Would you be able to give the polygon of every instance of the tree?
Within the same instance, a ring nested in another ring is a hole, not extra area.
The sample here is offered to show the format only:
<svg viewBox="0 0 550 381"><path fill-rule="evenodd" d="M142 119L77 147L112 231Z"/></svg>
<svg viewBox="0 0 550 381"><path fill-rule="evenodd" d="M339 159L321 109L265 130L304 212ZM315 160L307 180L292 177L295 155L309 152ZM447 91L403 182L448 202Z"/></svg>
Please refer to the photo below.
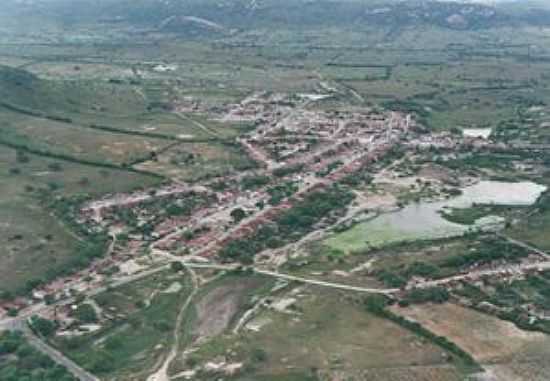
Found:
<svg viewBox="0 0 550 381"><path fill-rule="evenodd" d="M175 261L170 264L170 266L172 271L176 272L176 273L184 270L184 266L181 262Z"/></svg>
<svg viewBox="0 0 550 381"><path fill-rule="evenodd" d="M31 327L35 329L39 334L45 337L49 337L56 331L57 327L56 323L47 319L42 318L38 316L33 316L30 321Z"/></svg>
<svg viewBox="0 0 550 381"><path fill-rule="evenodd" d="M241 208L237 208L233 210L232 211L230 214L236 224L243 220L246 216L246 212Z"/></svg>
<svg viewBox="0 0 550 381"><path fill-rule="evenodd" d="M55 296L52 294L47 294L44 296L44 300L47 305L50 305L54 303L55 301Z"/></svg>
<svg viewBox="0 0 550 381"><path fill-rule="evenodd" d="M259 201L255 204L256 206L259 210L263 210L265 207L265 202L262 200Z"/></svg>
<svg viewBox="0 0 550 381"><path fill-rule="evenodd" d="M54 162L49 164L48 163L48 168L52 171L57 172L62 171L62 167L60 163Z"/></svg>
<svg viewBox="0 0 550 381"><path fill-rule="evenodd" d="M25 152L21 151L17 151L16 154L16 161L20 163L27 163L31 160L30 159L26 154Z"/></svg>
<svg viewBox="0 0 550 381"><path fill-rule="evenodd" d="M94 323L98 321L98 318L94 309L90 304L86 303L82 304L80 304L77 308L74 313L75 317L80 321L84 323Z"/></svg>

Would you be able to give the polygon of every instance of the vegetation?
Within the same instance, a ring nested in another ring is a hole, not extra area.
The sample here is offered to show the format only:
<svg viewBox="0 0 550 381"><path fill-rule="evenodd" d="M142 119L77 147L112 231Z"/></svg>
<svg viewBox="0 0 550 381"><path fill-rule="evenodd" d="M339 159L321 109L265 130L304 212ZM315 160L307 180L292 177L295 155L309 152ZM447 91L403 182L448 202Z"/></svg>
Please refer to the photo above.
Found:
<svg viewBox="0 0 550 381"><path fill-rule="evenodd" d="M243 189L248 190L256 189L262 187L266 185L270 182L270 178L268 176L260 175L253 175L255 176L250 176L244 177L241 181L241 185Z"/></svg>
<svg viewBox="0 0 550 381"><path fill-rule="evenodd" d="M45 338L51 336L57 329L57 324L54 322L47 319L42 318L38 316L33 316L30 321L30 327L41 336Z"/></svg>
<svg viewBox="0 0 550 381"><path fill-rule="evenodd" d="M452 222L465 225L473 225L479 219L489 215L502 214L513 208L506 207L502 207L490 205L475 205L470 208L454 208L451 210L442 212L442 216L449 221Z"/></svg>
<svg viewBox="0 0 550 381"><path fill-rule="evenodd" d="M528 256L529 252L525 249L501 239L497 238L490 238L482 241L482 245L471 252L462 255L458 255L448 258L442 262L441 267L462 268L474 265L480 265L500 260L513 261L517 261Z"/></svg>
<svg viewBox="0 0 550 381"><path fill-rule="evenodd" d="M332 187L325 190L311 193L307 195L301 200L295 202L294 206L274 219L272 224L267 224L260 227L249 237L232 241L221 250L220 256L227 259L237 260L244 263L251 263L256 254L268 248L278 248L287 242L296 240L313 229L315 225L325 218L347 206L353 198L352 193L340 187Z"/></svg>
<svg viewBox="0 0 550 381"><path fill-rule="evenodd" d="M88 303L80 303L77 307L73 314L74 317L82 323L86 324L95 323L98 321L98 317L92 305Z"/></svg>
<svg viewBox="0 0 550 381"><path fill-rule="evenodd" d="M65 369L54 363L50 358L31 347L20 333L8 332L0 333L0 378L4 381L75 381L76 379Z"/></svg>
<svg viewBox="0 0 550 381"><path fill-rule="evenodd" d="M414 244L400 244L389 247L380 251L384 253L390 251L400 255L393 255L391 260L386 260L376 265L374 273L379 280L389 287L395 287L400 288L404 286L414 277L429 279L437 279L451 276L467 269L492 263L506 262L507 263L520 261L529 255L529 251L523 248L508 242L500 237L488 236L473 234L474 235L457 238L437 240ZM404 258L403 254L411 252L415 255ZM437 255L433 254L432 250L437 250Z"/></svg>
<svg viewBox="0 0 550 381"><path fill-rule="evenodd" d="M277 177L285 177L292 174L297 173L298 173L303 170L303 165L297 164L299 165L295 165L280 167L273 170L273 175Z"/></svg>
<svg viewBox="0 0 550 381"><path fill-rule="evenodd" d="M53 344L86 369L102 378L117 377L133 377L141 372L148 372L170 347L175 320L183 302L189 294L189 286L187 277L180 273L176 273L171 269L159 273L114 290L107 291L95 297L95 302L104 310L115 316L109 320L100 320L101 330L76 337L66 338L57 337L52 338ZM83 323L97 317L87 307L79 318ZM183 287L181 291L171 293L161 292L168 289L175 282L179 282ZM78 310L89 304L79 304ZM163 350L155 349L162 343ZM143 358L137 355L141 353L146 354ZM95 344L101 339L100 344Z"/></svg>
<svg viewBox="0 0 550 381"><path fill-rule="evenodd" d="M448 301L450 296L449 292L445 288L441 287L434 287L430 288L420 289L415 289L406 293L406 294L400 302L400 306L405 306L411 304L434 303L443 303Z"/></svg>

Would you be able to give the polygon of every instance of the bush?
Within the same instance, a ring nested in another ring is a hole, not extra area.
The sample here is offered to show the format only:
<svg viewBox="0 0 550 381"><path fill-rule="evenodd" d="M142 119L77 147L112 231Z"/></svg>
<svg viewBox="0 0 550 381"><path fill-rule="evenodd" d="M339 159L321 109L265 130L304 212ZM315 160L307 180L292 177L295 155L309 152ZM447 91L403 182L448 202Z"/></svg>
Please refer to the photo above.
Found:
<svg viewBox="0 0 550 381"><path fill-rule="evenodd" d="M404 287L407 283L406 279L397 274L394 273L387 270L383 270L377 273L377 279L381 281L386 285L389 287L395 288L399 288Z"/></svg>
<svg viewBox="0 0 550 381"><path fill-rule="evenodd" d="M182 263L177 261L173 261L170 265L171 270L176 273L179 272L183 271L185 268L185 267Z"/></svg>
<svg viewBox="0 0 550 381"><path fill-rule="evenodd" d="M303 170L304 166L303 164L299 164L297 165L282 167L280 167L273 170L273 175L277 177L284 177L291 174L300 172Z"/></svg>
<svg viewBox="0 0 550 381"><path fill-rule="evenodd" d="M244 177L241 181L241 187L245 190L254 189L259 188L266 185L270 182L270 178L268 176L260 175L255 175L253 176L248 176Z"/></svg>
<svg viewBox="0 0 550 381"><path fill-rule="evenodd" d="M94 309L90 304L86 303L81 303L74 312L74 315L76 319L83 323L95 323L99 320L98 319L97 315Z"/></svg>
<svg viewBox="0 0 550 381"><path fill-rule="evenodd" d="M236 224L243 220L246 216L246 212L241 208L236 208L231 211L230 215Z"/></svg>
<svg viewBox="0 0 550 381"><path fill-rule="evenodd" d="M257 363L266 361L268 356L266 351L260 348L256 348L252 350L251 356L252 360Z"/></svg>
<svg viewBox="0 0 550 381"><path fill-rule="evenodd" d="M57 329L57 324L54 322L47 319L42 318L38 316L33 316L30 321L31 327L40 335L44 337L48 337L54 334Z"/></svg>
<svg viewBox="0 0 550 381"><path fill-rule="evenodd" d="M404 299L413 304L419 304L431 302L434 303L444 303L449 300L450 295L448 291L442 287L432 287L434 288L420 289L416 289L411 291L407 293Z"/></svg>

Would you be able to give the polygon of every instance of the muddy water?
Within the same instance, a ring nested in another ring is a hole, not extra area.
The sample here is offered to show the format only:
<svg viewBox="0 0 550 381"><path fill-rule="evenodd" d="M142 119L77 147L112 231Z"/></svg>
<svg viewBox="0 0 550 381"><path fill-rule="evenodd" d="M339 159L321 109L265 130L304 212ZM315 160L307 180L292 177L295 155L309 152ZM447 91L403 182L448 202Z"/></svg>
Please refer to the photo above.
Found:
<svg viewBox="0 0 550 381"><path fill-rule="evenodd" d="M479 219L473 227L450 222L444 219L440 212L446 208L467 208L475 204L488 204L522 206L532 205L546 189L546 187L532 182L523 182L513 183L490 181L483 181L474 185L464 188L462 195L449 200L434 202L424 202L411 204L396 212L381 215L371 220L357 225L351 229L328 238L325 243L331 247L346 251L363 250L370 247L379 247L389 243L422 239L429 239L449 237L463 234L469 229L481 229L491 227L503 222L499 217L490 216Z"/></svg>

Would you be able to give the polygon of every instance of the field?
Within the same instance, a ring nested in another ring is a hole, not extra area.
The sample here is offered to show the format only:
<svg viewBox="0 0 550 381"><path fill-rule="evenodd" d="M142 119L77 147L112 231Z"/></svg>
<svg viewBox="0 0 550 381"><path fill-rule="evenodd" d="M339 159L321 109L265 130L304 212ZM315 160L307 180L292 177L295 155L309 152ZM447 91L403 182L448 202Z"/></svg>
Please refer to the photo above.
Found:
<svg viewBox="0 0 550 381"><path fill-rule="evenodd" d="M135 166L137 169L160 174L167 177L184 181L194 181L210 177L217 177L233 173L239 170L251 169L255 167L255 163L244 155L240 147L230 144L214 143L190 143L176 144L166 150L155 159L151 161L146 161Z"/></svg>
<svg viewBox="0 0 550 381"><path fill-rule="evenodd" d="M96 195L133 189L158 183L158 179L140 174L106 168L101 168L47 158L27 153L18 155L14 149L0 146L0 182L1 196L0 200L2 221L0 225L0 238L4 243L4 253L0 258L0 289L8 292L21 291L30 280L40 279L49 271L62 269L74 258L81 240L66 226L52 215L38 196L43 192L52 192L57 196L73 197L79 195Z"/></svg>
<svg viewBox="0 0 550 381"><path fill-rule="evenodd" d="M545 380L550 371L544 362L548 355L548 337L540 333L533 333L520 330L511 323L502 321L496 318L452 304L426 305L407 308L394 308L395 312L417 321L436 334L447 337L469 352L480 363L489 365L490 373L494 372L499 380L534 381Z"/></svg>
<svg viewBox="0 0 550 381"><path fill-rule="evenodd" d="M133 162L142 160L149 157L151 153L161 150L173 142L167 140L120 134L80 127L76 125L37 118L27 117L19 117L16 113L2 113L2 117L7 121L0 137L2 142L44 151L57 155L62 155L92 162L104 163L118 165L127 165Z"/></svg>
<svg viewBox="0 0 550 381"><path fill-rule="evenodd" d="M460 371L447 363L441 349L437 348L394 324L371 315L341 294L328 291L300 288L275 298L271 309L262 311L235 337L220 337L212 340L191 355L192 363L200 363L224 354L228 363L244 363L247 370L239 379L292 380L293 369L300 370L294 377L312 377L303 369L317 369L328 377L364 377L368 379L388 380L413 372L419 380L439 379L444 380L460 380ZM277 306L289 301L291 306L279 311Z"/></svg>
<svg viewBox="0 0 550 381"><path fill-rule="evenodd" d="M547 233L550 226L550 212L548 206L550 203L550 199L548 194L544 194L539 200L536 205L536 210L527 217L529 218L522 219L519 223L515 224L508 229L508 234L514 237L525 241L543 250L550 250L550 238Z"/></svg>

